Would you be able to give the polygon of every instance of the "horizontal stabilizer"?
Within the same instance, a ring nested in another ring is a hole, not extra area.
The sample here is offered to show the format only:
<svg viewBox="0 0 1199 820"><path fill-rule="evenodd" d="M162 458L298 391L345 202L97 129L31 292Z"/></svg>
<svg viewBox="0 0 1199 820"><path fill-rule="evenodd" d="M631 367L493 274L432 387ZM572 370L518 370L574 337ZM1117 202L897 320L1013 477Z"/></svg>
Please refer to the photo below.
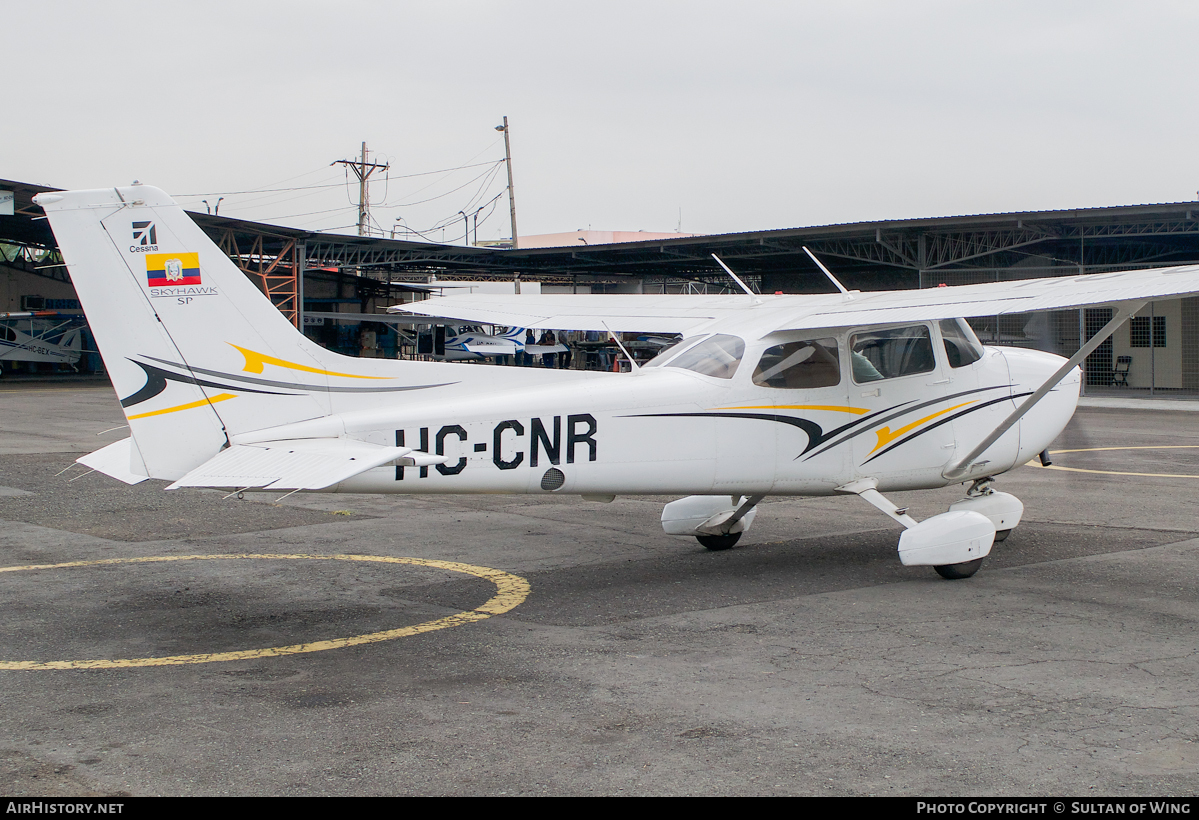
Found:
<svg viewBox="0 0 1199 820"><path fill-rule="evenodd" d="M373 468L394 464L401 466L427 466L446 463L449 458L401 447L390 447L343 439L297 439L230 446L208 461L186 474L166 489L186 487L239 488L263 488L293 490L319 490L332 486Z"/></svg>
<svg viewBox="0 0 1199 820"><path fill-rule="evenodd" d="M130 438L126 438L77 459L76 462L109 476L131 485L137 484L147 480L147 476L133 473L130 469L131 459L131 448L132 442Z"/></svg>

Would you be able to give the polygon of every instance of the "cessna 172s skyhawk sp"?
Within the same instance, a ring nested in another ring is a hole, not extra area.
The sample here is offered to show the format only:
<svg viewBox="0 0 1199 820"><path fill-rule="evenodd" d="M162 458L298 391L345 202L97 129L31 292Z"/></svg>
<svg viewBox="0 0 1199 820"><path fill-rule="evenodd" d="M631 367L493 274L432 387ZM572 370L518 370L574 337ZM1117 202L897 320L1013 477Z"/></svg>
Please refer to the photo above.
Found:
<svg viewBox="0 0 1199 820"><path fill-rule="evenodd" d="M568 493L602 501L623 493L687 496L666 505L661 519L667 533L695 536L710 549L728 548L752 524L756 504L769 495L856 494L905 526L898 549L904 565L934 566L945 577L966 577L975 571L995 539L1020 523L1021 502L991 489L992 478L1037 456L1063 430L1076 407L1080 378L1077 363L1149 299L1199 293L1199 266L896 292L809 295L449 297L406 308L453 319L518 327L681 333L684 339L636 372L623 374L346 358L304 339L168 196L153 187L131 187L39 194L131 428L131 436L78 460L130 484L154 477L182 487L370 493ZM1115 319L1068 361L1048 353L983 347L961 317L1070 308L1094 304L1115 304ZM971 486L951 510L918 523L882 495L885 491L943 487L954 482Z"/></svg>

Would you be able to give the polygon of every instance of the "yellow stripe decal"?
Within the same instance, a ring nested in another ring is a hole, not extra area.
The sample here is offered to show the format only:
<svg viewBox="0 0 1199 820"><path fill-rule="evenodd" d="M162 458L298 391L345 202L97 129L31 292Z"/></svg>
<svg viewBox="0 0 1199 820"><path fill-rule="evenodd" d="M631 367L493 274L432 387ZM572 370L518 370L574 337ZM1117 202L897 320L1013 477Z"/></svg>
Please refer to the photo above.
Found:
<svg viewBox="0 0 1199 820"><path fill-rule="evenodd" d="M222 393L207 399L200 400L181 405L150 412L127 416L127 420L132 420L172 413L185 410L206 406L210 404L234 398L236 398L236 394Z"/></svg>
<svg viewBox="0 0 1199 820"><path fill-rule="evenodd" d="M913 422L892 432L888 426L876 431L878 443L870 452L875 452L896 439L929 421L952 411L977 402L977 400L973 400L947 408Z"/></svg>
<svg viewBox="0 0 1199 820"><path fill-rule="evenodd" d="M268 364L291 370L333 376L361 379L385 380L389 378L343 373L315 368L284 360L243 348L237 345L228 343L244 355L245 361L244 372L263 374L264 365Z"/></svg>
<svg viewBox="0 0 1199 820"><path fill-rule="evenodd" d="M0 573L108 565L201 560L254 559L263 560L331 560L416 565L472 575L495 585L497 594L476 608L411 626L341 638L274 647L224 652L141 658L44 661L0 661L0 670L102 669L180 665L277 657L376 643L476 622L510 611L526 599L531 590L529 582L522 577L496 569L454 562L418 558L336 554L332 555L302 554L208 554L202 555L158 556L80 561L46 565L29 565L0 568Z"/></svg>
<svg viewBox="0 0 1199 820"><path fill-rule="evenodd" d="M858 415L862 415L872 412L868 409L845 406L815 405L757 405L753 406L742 406L713 408L720 410L772 409L820 410L818 411L844 412Z"/></svg>

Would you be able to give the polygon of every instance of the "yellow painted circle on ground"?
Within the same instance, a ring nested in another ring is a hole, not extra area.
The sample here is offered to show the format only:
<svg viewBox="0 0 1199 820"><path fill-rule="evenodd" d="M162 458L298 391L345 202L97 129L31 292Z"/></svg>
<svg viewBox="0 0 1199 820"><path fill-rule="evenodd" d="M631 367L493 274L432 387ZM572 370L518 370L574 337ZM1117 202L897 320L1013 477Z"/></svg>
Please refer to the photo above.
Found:
<svg viewBox="0 0 1199 820"><path fill-rule="evenodd" d="M43 565L31 565L0 568L0 573L109 565L204 560L254 559L267 560L323 560L405 564L446 570L475 576L493 583L497 589L497 594L477 608L412 626L337 639L269 648L150 658L47 661L0 661L0 670L103 669L194 664L275 657L315 652L385 641L462 625L481 620L510 611L526 599L531 587L524 578L499 570L461 563L428 559L346 554L340 555L278 554L211 554L107 559Z"/></svg>
<svg viewBox="0 0 1199 820"><path fill-rule="evenodd" d="M1142 477L1188 478L1199 478L1198 474L1163 474L1090 469L1069 467L1054 465L1044 466L1035 461L1029 461L1029 465L1045 469L1096 474ZM1050 455L1104 451L1133 450L1184 449L1199 449L1199 445L1158 445L1154 446L1117 446L1058 450L1050 451Z"/></svg>

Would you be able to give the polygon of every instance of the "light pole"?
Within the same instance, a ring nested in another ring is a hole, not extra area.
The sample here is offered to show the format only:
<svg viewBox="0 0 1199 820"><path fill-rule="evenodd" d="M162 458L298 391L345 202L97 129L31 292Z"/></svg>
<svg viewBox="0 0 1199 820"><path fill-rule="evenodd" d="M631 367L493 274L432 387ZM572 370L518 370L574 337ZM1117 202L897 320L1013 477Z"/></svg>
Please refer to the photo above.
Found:
<svg viewBox="0 0 1199 820"><path fill-rule="evenodd" d="M468 218L464 211L460 210L458 213L463 216L464 220L464 245L469 246L469 223Z"/></svg>
<svg viewBox="0 0 1199 820"><path fill-rule="evenodd" d="M496 126L495 130L502 131L504 135L508 181L508 190L510 205L510 211L512 242L512 249L518 248L518 239L513 182L513 175L510 145L510 131L507 117L504 116L502 125Z"/></svg>
<svg viewBox="0 0 1199 820"><path fill-rule="evenodd" d="M478 217L479 213L487 206L482 204L473 214L473 218L475 239L475 244L477 247L478 239L477 233Z"/></svg>

